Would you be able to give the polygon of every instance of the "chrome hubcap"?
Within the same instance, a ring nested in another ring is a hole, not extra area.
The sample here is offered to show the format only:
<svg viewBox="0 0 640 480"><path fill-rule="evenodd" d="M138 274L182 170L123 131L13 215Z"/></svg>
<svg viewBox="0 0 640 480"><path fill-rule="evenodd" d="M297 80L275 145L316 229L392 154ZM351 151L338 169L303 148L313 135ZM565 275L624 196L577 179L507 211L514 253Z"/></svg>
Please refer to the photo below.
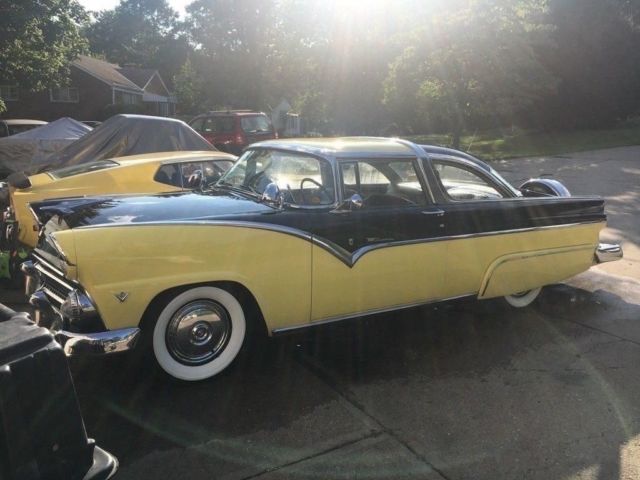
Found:
<svg viewBox="0 0 640 480"><path fill-rule="evenodd" d="M172 357L181 363L188 365L198 365L206 363L217 357L225 348L229 340L231 332L231 321L228 313L223 306L213 300L196 300L181 307L172 317L167 325L166 336L166 345Z"/></svg>

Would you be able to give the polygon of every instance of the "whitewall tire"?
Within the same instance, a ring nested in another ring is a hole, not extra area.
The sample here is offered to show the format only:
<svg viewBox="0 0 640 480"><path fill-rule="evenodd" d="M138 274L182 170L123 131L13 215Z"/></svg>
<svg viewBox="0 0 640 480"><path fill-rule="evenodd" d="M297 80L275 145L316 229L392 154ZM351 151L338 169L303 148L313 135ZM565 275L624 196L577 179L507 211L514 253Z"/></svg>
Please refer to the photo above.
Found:
<svg viewBox="0 0 640 480"><path fill-rule="evenodd" d="M507 303L513 307L520 308L526 307L532 303L538 296L542 288L541 287L534 289L503 297Z"/></svg>
<svg viewBox="0 0 640 480"><path fill-rule="evenodd" d="M178 379L190 381L202 380L218 374L231 364L241 349L245 340L246 324L245 316L242 306L232 294L220 288L209 286L203 286L190 289L177 295L164 307L158 318L153 331L153 351L156 361L165 372Z"/></svg>

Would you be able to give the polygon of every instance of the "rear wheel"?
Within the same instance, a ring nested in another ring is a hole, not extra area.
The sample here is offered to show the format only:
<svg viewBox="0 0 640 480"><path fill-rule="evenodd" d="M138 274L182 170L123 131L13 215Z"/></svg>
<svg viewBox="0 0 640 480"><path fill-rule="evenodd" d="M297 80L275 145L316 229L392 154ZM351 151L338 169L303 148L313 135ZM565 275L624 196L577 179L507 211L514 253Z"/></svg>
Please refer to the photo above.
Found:
<svg viewBox="0 0 640 480"><path fill-rule="evenodd" d="M224 289L208 286L191 288L175 296L162 310L157 319L153 332L153 351L156 361L165 372L178 379L190 381L202 380L214 376L222 371L232 363L242 348L246 334L246 322L244 309L236 297Z"/></svg>
<svg viewBox="0 0 640 480"><path fill-rule="evenodd" d="M540 287L538 288L521 292L512 295L506 296L504 298L508 304L512 306L512 307L521 308L525 307L529 305L536 299L540 292L542 288Z"/></svg>

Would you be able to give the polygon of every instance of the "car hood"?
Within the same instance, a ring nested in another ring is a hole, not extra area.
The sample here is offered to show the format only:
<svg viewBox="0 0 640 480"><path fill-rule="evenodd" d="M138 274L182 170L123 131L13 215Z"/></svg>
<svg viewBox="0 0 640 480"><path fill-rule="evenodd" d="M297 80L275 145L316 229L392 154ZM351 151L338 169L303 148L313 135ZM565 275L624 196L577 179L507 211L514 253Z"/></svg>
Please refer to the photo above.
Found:
<svg viewBox="0 0 640 480"><path fill-rule="evenodd" d="M188 221L225 219L276 213L278 210L266 204L228 193L215 192L207 193L188 193L129 196L99 196L51 200L32 203L31 207L42 225L53 216L61 217L69 228L97 225L179 221Z"/></svg>

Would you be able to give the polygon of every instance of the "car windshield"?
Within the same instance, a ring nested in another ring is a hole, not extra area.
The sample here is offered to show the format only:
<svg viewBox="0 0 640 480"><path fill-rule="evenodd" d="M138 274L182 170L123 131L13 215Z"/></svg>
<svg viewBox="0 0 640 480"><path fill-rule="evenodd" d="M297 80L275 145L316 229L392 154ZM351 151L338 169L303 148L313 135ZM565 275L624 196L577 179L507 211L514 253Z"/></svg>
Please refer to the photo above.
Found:
<svg viewBox="0 0 640 480"><path fill-rule="evenodd" d="M62 168L48 172L51 177L58 179L91 172L115 167L119 165L117 162L110 160L103 160Z"/></svg>
<svg viewBox="0 0 640 480"><path fill-rule="evenodd" d="M326 160L322 160L312 156L298 153L263 149L248 150L219 181L216 185L230 187L255 194L261 195L270 183L275 183L283 193L285 202L300 205L329 205L334 203L335 191L331 166Z"/></svg>

